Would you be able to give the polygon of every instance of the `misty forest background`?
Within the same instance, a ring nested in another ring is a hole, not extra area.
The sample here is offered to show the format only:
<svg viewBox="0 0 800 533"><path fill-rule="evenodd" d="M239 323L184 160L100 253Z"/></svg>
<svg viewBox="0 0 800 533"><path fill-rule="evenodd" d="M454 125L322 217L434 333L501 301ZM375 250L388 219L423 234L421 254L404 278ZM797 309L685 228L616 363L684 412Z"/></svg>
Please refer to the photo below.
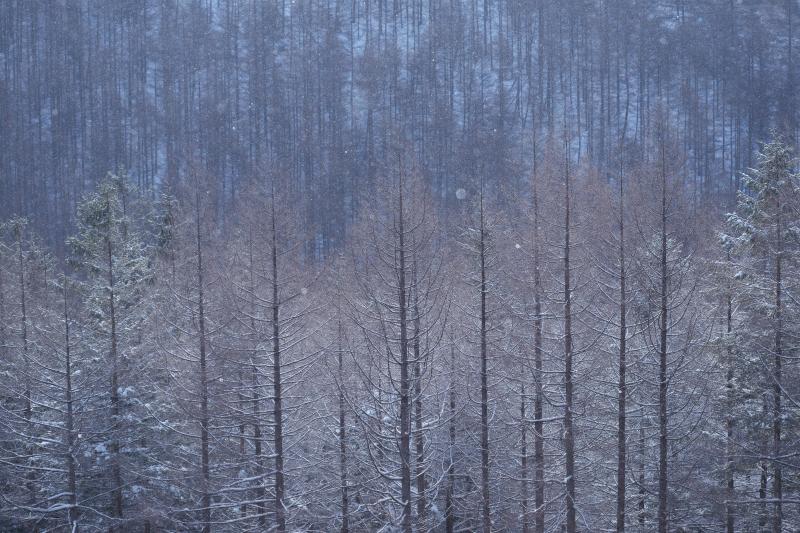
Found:
<svg viewBox="0 0 800 533"><path fill-rule="evenodd" d="M794 153L798 137L796 31L800 6L795 0L4 0L0 10L0 531L526 531L800 531L800 263L800 177Z"/></svg>

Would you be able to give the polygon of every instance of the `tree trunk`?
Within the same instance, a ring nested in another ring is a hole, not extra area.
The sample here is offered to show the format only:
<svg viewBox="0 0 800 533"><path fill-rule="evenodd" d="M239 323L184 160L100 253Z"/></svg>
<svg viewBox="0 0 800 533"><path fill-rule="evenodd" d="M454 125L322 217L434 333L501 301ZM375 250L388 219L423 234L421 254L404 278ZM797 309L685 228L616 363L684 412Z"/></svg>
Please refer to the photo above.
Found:
<svg viewBox="0 0 800 533"><path fill-rule="evenodd" d="M407 310L406 257L402 181L399 188L399 247L397 251L399 256L399 274L398 297L400 316L400 350L401 354L400 371L400 423L401 435L400 450L401 472L401 495L403 508L402 525L404 533L411 533L412 529L411 475L410 454L410 414L409 395L410 391Z"/></svg>
<svg viewBox="0 0 800 533"><path fill-rule="evenodd" d="M618 409L617 448L617 502L616 529L617 533L622 533L625 528L626 469L626 401L627 395L626 372L626 344L627 336L626 313L626 280L624 230L624 193L621 176L620 177L619 191L620 195L619 228L619 270L620 294L619 311L620 315L618 375Z"/></svg>
<svg viewBox="0 0 800 533"><path fill-rule="evenodd" d="M211 506L210 487L209 435L208 428L209 423L208 402L207 353L205 330L204 274L202 259L202 248L199 193L196 196L196 210L195 214L197 266L198 300L199 348L200 382L200 408L201 451L202 491L201 499L202 521L202 533L209 533L211 529Z"/></svg>
<svg viewBox="0 0 800 533"><path fill-rule="evenodd" d="M244 419L240 419L238 426L239 456L239 460L243 465L246 460L246 424ZM237 408L244 415L247 404L247 401L243 392L245 389L245 382L243 374L240 369L237 374L238 381L237 388ZM240 515L242 518L246 518L248 514L248 502L244 502L240 507Z"/></svg>
<svg viewBox="0 0 800 533"><path fill-rule="evenodd" d="M63 277L63 291L65 338L65 359L64 363L66 412L65 417L65 434L66 450L65 457L67 476L67 489L70 507L68 511L68 525L77 532L77 490L75 456L74 408L72 384L72 365L71 358L67 278L66 273Z"/></svg>
<svg viewBox="0 0 800 533"><path fill-rule="evenodd" d="M535 181L533 187L534 227L533 251L534 267L534 373L535 380L534 405L534 473L535 493L534 497L535 509L535 533L544 533L545 522L544 501L544 469L543 404L543 383L542 340L542 318L541 299L542 295L541 276L539 260L539 225L538 194Z"/></svg>
<svg viewBox="0 0 800 533"><path fill-rule="evenodd" d="M454 499L455 483L455 467L454 460L456 433L455 421L456 409L455 382L455 348L453 344L451 347L451 373L449 391L449 461L447 471L446 507L445 511L446 517L445 523L446 527L446 533L454 533L455 527Z"/></svg>
<svg viewBox="0 0 800 533"><path fill-rule="evenodd" d="M780 533L782 529L782 469L781 465L782 441L782 359L783 355L782 342L783 327L782 281L783 240L782 207L779 200L777 208L777 251L775 259L775 340L774 370L773 436L773 458L774 472L772 492L775 504L772 527L774 533Z"/></svg>
<svg viewBox="0 0 800 533"><path fill-rule="evenodd" d="M481 475L482 497L482 520L484 533L489 533L491 529L489 473L489 437L488 414L488 371L486 294L487 296L485 224L483 200L483 193L481 189L480 222L480 241L479 245L480 265L480 291L481 313L480 317L481 395Z"/></svg>
<svg viewBox="0 0 800 533"><path fill-rule="evenodd" d="M260 420L261 414L261 396L257 365L255 361L251 361L252 385L253 442L257 477L255 494L256 498L256 511L260 527L265 528L267 519L266 512L266 490L264 477L263 445L262 429ZM253 254L253 238L251 225L248 236L248 249L249 271L250 294L255 296L255 264ZM249 323L254 336L254 350L258 344L258 337L256 331L255 310L251 310L253 314Z"/></svg>
<svg viewBox="0 0 800 533"><path fill-rule="evenodd" d="M120 412L118 373L118 347L115 299L113 252L112 241L110 235L106 235L106 248L109 313L111 331L110 335L111 381L111 412L113 436L110 443L112 479L112 516L118 519L123 519L122 475L119 454L119 436L116 432L119 430ZM109 200L106 196L106 208L110 210Z"/></svg>
<svg viewBox="0 0 800 533"><path fill-rule="evenodd" d="M348 488L347 452L346 435L346 417L343 374L343 370L342 327L340 322L339 329L338 364L339 392L338 402L339 412L339 452L340 474L341 508L342 521L340 533L349 533L349 511Z"/></svg>
<svg viewBox="0 0 800 533"><path fill-rule="evenodd" d="M26 430L29 435L33 435L32 419L31 380L31 368L29 354L27 297L25 271L26 273L26 261L23 246L23 222L18 222L15 227L17 242L20 295L20 321L24 378L24 411L23 415L26 423ZM26 474L26 484L29 495L29 504L34 505L36 500L35 471L32 467ZM31 449L28 453L32 456L35 453ZM32 463L34 458L28 459Z"/></svg>
<svg viewBox="0 0 800 533"><path fill-rule="evenodd" d="M768 511L766 502L768 478L766 461L761 461L759 464L760 471L759 484L759 499L761 502L760 507L759 524L759 528L762 532L767 530L766 527L768 516Z"/></svg>
<svg viewBox="0 0 800 533"><path fill-rule="evenodd" d="M418 281L416 277L416 258L413 266L414 332L413 350L414 354L414 398L415 420L415 432L414 436L416 456L416 463L417 509L417 527L419 531L425 531L427 505L426 496L426 488L423 417L421 360L420 341L421 332L418 299Z"/></svg>
<svg viewBox="0 0 800 533"><path fill-rule="evenodd" d="M263 436L260 422L261 410L261 396L259 392L260 384L259 384L257 367L255 363L252 366L252 385L253 389L252 400L253 426L253 439L257 478L256 483L256 512L258 516L258 523L262 528L266 526L266 493L265 482L263 478L264 474L263 453Z"/></svg>
<svg viewBox="0 0 800 533"><path fill-rule="evenodd" d="M273 347L273 411L274 425L275 469L275 500L276 528L279 533L284 533L286 529L286 522L284 500L284 469L282 403L281 359L280 342L280 327L279 323L280 313L277 254L278 254L276 229L275 200L273 190L271 219L272 239L271 247L272 273L272 325Z"/></svg>
<svg viewBox="0 0 800 533"><path fill-rule="evenodd" d="M575 533L576 529L574 452L573 413L573 349L571 303L570 240L571 232L570 209L571 197L569 167L569 155L567 151L566 155L565 196L565 229L563 253L564 269L564 316L565 384L564 429L566 484L566 527L567 533Z"/></svg>
<svg viewBox="0 0 800 533"><path fill-rule="evenodd" d="M520 386L520 428L521 448L520 452L521 458L520 474L521 484L521 513L522 529L523 533L529 533L528 508L528 460L526 414L526 394L524 380Z"/></svg>
<svg viewBox="0 0 800 533"><path fill-rule="evenodd" d="M730 337L732 333L732 290L729 284L726 300L727 307L726 312L726 332L728 336L726 350L727 359L726 386L726 414L725 418L726 446L725 450L726 456L725 467L726 509L726 533L735 533L735 519L733 499L734 495L734 468L733 449L734 427L735 423L733 411L734 397L734 387L733 383L734 371L733 351ZM730 253L727 257L730 261Z"/></svg>
<svg viewBox="0 0 800 533"><path fill-rule="evenodd" d="M639 423L639 452L640 460L638 482L639 487L638 494L638 522L643 531L646 523L646 492L645 483L646 447L644 427L644 412L642 411L641 417Z"/></svg>
<svg viewBox="0 0 800 533"><path fill-rule="evenodd" d="M666 173L662 168L661 201L661 233L660 256L660 320L659 331L660 335L659 348L659 483L658 494L659 498L658 519L658 527L659 533L667 533L668 523L668 471L667 467L668 437L667 433L668 413L667 404L668 400L667 371L668 293L667 233L666 192Z"/></svg>

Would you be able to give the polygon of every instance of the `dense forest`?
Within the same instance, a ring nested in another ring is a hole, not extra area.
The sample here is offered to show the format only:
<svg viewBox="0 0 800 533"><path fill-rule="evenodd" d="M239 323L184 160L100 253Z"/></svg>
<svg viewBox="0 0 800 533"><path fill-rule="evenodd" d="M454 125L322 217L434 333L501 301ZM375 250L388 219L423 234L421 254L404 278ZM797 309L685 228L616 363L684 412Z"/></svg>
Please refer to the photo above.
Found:
<svg viewBox="0 0 800 533"><path fill-rule="evenodd" d="M495 531L779 532L800 530L800 175L794 27L800 8L796 0L8 0L0 2L0 531L263 531L417 532Z"/></svg>

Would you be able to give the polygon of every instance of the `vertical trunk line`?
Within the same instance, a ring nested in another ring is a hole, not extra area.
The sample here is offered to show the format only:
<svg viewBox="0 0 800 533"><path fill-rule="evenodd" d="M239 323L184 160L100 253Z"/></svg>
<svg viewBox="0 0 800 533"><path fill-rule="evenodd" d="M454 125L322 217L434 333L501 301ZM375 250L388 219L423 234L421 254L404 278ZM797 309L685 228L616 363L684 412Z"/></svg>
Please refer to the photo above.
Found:
<svg viewBox="0 0 800 533"><path fill-rule="evenodd" d="M567 533L575 533L576 529L574 449L573 416L573 342L572 335L571 292L570 249L571 226L570 213L571 194L568 143L565 139L565 211L564 260L564 313L565 387L564 435L565 447L566 491L566 527Z"/></svg>

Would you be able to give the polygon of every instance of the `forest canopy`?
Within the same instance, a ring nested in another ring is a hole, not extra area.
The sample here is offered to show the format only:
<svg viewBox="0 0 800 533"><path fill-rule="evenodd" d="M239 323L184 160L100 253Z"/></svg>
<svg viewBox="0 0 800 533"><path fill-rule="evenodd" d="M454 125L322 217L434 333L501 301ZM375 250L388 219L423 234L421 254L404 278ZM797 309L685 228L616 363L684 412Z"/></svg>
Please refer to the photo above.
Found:
<svg viewBox="0 0 800 533"><path fill-rule="evenodd" d="M794 531L800 529L799 335L800 178L794 32L800 6L793 0L480 0L66 0L55 2L7 0L0 7L0 531L420 531L726 531Z"/></svg>

